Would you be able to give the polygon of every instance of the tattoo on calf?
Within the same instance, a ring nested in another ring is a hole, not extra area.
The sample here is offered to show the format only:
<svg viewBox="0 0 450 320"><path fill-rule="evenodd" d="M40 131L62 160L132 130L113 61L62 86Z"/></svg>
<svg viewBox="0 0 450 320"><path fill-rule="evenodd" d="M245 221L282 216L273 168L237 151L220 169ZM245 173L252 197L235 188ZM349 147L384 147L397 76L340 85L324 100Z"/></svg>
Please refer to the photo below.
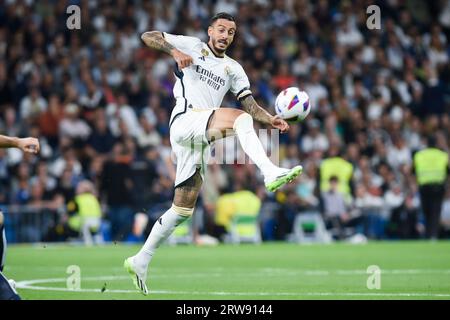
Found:
<svg viewBox="0 0 450 320"><path fill-rule="evenodd" d="M197 169L194 175L187 180L182 183L175 188L174 204L179 207L192 208L194 207L198 197L202 183L202 180L199 169Z"/></svg>

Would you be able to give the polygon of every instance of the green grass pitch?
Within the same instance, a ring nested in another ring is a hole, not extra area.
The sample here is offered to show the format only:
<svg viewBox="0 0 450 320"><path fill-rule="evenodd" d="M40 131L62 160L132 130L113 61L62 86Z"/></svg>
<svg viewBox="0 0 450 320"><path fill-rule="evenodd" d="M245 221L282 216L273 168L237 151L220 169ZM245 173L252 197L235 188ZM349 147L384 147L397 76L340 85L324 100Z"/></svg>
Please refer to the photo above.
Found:
<svg viewBox="0 0 450 320"><path fill-rule="evenodd" d="M201 247L181 245L173 247L162 246L154 258L147 283L151 292L148 296L143 296L135 290L128 275L122 267L124 258L135 253L140 246L119 244L93 247L41 244L31 246L13 245L9 247L5 275L18 283L18 290L23 299L208 299L296 299L450 299L450 242L373 242L363 245L354 245L342 243L325 245L302 245L282 243L266 243L259 245L221 245L214 247ZM81 278L80 292L67 289L67 268L72 265L79 266ZM377 265L381 270L380 289L367 289L368 276L367 268L371 265Z"/></svg>

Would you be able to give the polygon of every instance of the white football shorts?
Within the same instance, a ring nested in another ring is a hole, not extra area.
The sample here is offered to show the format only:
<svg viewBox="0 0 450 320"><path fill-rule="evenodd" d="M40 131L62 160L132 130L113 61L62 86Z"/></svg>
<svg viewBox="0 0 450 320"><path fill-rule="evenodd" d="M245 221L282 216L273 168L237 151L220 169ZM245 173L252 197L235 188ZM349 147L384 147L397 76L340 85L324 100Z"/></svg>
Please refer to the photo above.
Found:
<svg viewBox="0 0 450 320"><path fill-rule="evenodd" d="M185 108L175 107L171 118L170 135L170 139L172 150L176 157L176 172L175 187L184 182L194 175L195 172L198 168L204 181L206 169L210 155L210 145L206 136L206 131L208 123L213 114L216 109L209 109L203 110L195 109L189 105Z"/></svg>

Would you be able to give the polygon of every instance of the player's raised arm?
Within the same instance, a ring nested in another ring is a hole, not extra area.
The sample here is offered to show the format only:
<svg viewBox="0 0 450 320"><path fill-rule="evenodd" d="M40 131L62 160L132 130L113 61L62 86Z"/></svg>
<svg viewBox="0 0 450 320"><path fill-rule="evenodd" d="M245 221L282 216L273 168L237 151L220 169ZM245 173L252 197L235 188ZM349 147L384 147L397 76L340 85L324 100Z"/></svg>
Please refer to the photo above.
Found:
<svg viewBox="0 0 450 320"><path fill-rule="evenodd" d="M178 67L181 69L187 67L193 63L192 57L186 54L179 50L167 41L164 38L163 33L159 31L147 31L141 35L141 38L145 44L149 47L166 53L172 56L177 63Z"/></svg>
<svg viewBox="0 0 450 320"><path fill-rule="evenodd" d="M24 152L34 153L38 153L40 148L39 142L38 139L30 137L26 138L10 137L8 136L0 135L0 148L18 148L22 150Z"/></svg>
<svg viewBox="0 0 450 320"><path fill-rule="evenodd" d="M265 124L269 124L278 129L282 132L286 132L289 128L289 124L278 116L274 116L272 115L259 105L251 94L250 94L239 100L243 106L243 110L250 114L254 120Z"/></svg>

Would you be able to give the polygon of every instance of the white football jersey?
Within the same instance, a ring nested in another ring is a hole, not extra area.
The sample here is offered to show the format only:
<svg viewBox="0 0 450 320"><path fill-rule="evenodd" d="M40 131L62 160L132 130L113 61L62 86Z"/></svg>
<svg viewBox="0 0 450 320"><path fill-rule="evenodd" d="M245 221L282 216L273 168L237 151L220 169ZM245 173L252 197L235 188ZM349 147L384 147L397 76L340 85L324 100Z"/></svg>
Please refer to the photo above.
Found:
<svg viewBox="0 0 450 320"><path fill-rule="evenodd" d="M175 65L175 74L177 78L173 91L174 96L177 101L175 109L172 113L171 121L177 114L185 112L188 106L198 109L216 109L220 107L226 93L230 90L239 99L250 94L250 84L247 75L240 64L226 55L219 57L209 48L208 44L203 42L199 39L194 37L175 35L163 32L163 36L165 40L179 50L193 58L193 64L180 71Z"/></svg>

